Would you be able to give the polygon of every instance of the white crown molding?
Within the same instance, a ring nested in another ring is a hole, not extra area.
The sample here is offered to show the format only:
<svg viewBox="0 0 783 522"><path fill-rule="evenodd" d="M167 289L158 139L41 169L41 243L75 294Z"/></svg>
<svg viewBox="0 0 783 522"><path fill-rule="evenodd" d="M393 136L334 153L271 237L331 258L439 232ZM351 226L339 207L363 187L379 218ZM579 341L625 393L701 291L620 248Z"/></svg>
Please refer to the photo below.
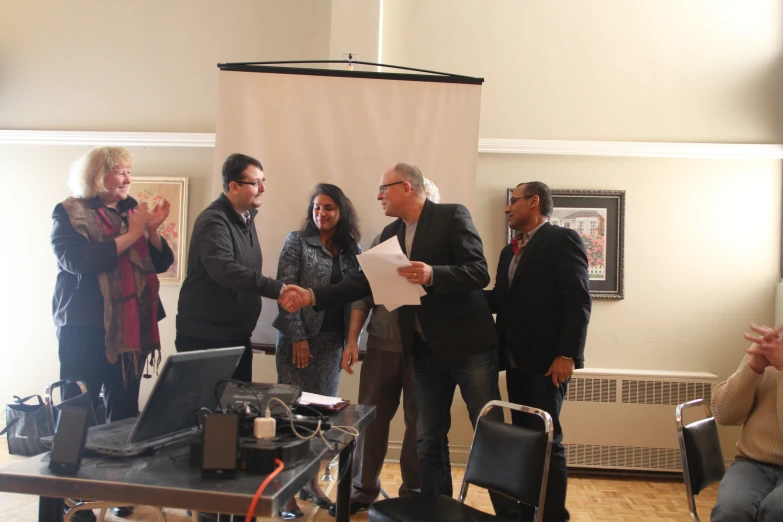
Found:
<svg viewBox="0 0 783 522"><path fill-rule="evenodd" d="M562 155L579 156L674 158L757 159L783 159L783 144L738 144L591 141L511 139L490 139L484 138L479 140L478 152L482 154ZM57 145L110 145L160 147L215 147L215 133L125 132L73 131L9 130L0 130L0 144Z"/></svg>
<svg viewBox="0 0 783 522"><path fill-rule="evenodd" d="M508 139L479 139L479 153L488 154L562 155L667 158L706 158L729 159L783 159L783 145L775 144L739 144L693 143L640 142L589 141Z"/></svg>
<svg viewBox="0 0 783 522"><path fill-rule="evenodd" d="M60 145L111 145L157 147L215 147L215 133L180 133L158 132L111 132L89 131L52 131L30 130L0 130L0 144Z"/></svg>

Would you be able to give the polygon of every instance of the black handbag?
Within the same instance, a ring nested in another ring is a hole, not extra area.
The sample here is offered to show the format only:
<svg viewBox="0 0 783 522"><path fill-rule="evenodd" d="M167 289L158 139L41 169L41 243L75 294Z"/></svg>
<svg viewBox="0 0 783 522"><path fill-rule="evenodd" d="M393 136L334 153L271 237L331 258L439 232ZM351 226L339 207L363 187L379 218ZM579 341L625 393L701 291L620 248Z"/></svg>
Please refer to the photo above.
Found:
<svg viewBox="0 0 783 522"><path fill-rule="evenodd" d="M69 378L55 382L50 386L45 389L45 403L49 408L50 421L48 425L57 427L60 413L64 409L79 409L87 411L88 415L87 426L90 427L97 425L96 416L92 401L84 381L77 378ZM72 387L71 397L56 404L54 399L56 390L59 390L61 398L66 387ZM73 393L78 389L79 394Z"/></svg>
<svg viewBox="0 0 783 522"><path fill-rule="evenodd" d="M7 433L8 449L10 454L32 456L48 451L47 447L41 442L41 438L52 435L44 403L40 395L33 395L23 398L14 395L14 402L6 405L6 427L0 432L0 436ZM38 404L27 404L28 400L37 398Z"/></svg>

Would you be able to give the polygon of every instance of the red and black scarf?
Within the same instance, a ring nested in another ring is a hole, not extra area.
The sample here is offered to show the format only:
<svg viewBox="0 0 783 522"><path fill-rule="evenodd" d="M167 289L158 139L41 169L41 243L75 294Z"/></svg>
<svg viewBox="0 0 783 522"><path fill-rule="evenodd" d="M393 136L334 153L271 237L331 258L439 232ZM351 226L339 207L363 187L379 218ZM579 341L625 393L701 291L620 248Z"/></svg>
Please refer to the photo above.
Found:
<svg viewBox="0 0 783 522"><path fill-rule="evenodd" d="M146 237L142 237L118 257L118 264L109 271L96 274L104 301L105 353L108 362L113 363L122 360L124 376L129 368L137 380L141 375L147 355L157 353L158 363L160 359L160 339L158 325L159 281L152 262ZM127 232L127 225L120 215L104 206L95 207L90 201L80 198L68 198L63 205L75 230L92 243L110 241ZM132 215L134 209L129 209L127 215Z"/></svg>

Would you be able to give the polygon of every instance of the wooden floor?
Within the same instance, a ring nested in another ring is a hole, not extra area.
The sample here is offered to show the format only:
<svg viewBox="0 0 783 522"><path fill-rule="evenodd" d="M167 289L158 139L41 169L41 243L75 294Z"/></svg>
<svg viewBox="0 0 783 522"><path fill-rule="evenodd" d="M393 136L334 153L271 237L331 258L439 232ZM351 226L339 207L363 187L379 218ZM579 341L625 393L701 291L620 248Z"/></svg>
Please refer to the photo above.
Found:
<svg viewBox="0 0 783 522"><path fill-rule="evenodd" d="M682 481L657 479L652 480L604 477L591 477L579 476L570 478L567 502L573 521L580 522L592 521L611 522L653 521L669 522L690 520ZM38 505L37 497L16 494L0 493L0 519L4 521L33 522L37 521ZM399 466L394 463L386 463L381 477L383 488L394 497L401 481ZM697 500L699 512L703 520L708 519L710 510L716 499L717 485L713 485L701 494ZM334 520L322 509L317 508L308 502L299 502L305 516L300 522L325 522ZM467 503L477 508L492 512L491 503L486 492L477 488L470 488ZM150 507L139 507L131 517L121 519L108 514L105 520L114 522L125 520L152 522L158 520ZM23 457L9 456L4 436L0 442L0 468ZM168 522L186 522L190 519L183 510L165 509ZM454 491L459 491L463 474L463 468L453 468ZM334 501L336 490L335 483L326 481L322 483L322 487ZM354 516L352 520L367 521L366 512Z"/></svg>

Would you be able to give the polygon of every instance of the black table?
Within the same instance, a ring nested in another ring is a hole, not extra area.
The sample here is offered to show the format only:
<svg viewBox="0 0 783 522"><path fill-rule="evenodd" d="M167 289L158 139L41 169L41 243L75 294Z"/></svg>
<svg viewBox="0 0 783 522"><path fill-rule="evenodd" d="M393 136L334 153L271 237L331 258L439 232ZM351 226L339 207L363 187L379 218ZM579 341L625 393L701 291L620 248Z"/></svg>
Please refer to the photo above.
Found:
<svg viewBox="0 0 783 522"><path fill-rule="evenodd" d="M0 491L40 496L39 522L61 522L63 515L63 498L81 498L105 501L116 501L118 505L148 505L241 515L243 522L253 496L265 476L240 471L235 478L219 479L202 478L200 469L190 466L188 445L160 450L155 455L124 459L101 457L85 457L78 473L72 476L55 475L48 468L49 452L0 468ZM255 512L256 516L275 516L288 499L292 498L318 471L322 461L334 454L319 437L311 441L309 459L293 468L283 470L264 490ZM351 454L354 444L353 438L336 430L330 430L325 433L328 440L336 442L336 450L340 454L336 517L337 522L346 522L350 519L349 509L351 482ZM329 416L332 425L351 426L361 431L375 418L375 406L349 405L339 412Z"/></svg>

